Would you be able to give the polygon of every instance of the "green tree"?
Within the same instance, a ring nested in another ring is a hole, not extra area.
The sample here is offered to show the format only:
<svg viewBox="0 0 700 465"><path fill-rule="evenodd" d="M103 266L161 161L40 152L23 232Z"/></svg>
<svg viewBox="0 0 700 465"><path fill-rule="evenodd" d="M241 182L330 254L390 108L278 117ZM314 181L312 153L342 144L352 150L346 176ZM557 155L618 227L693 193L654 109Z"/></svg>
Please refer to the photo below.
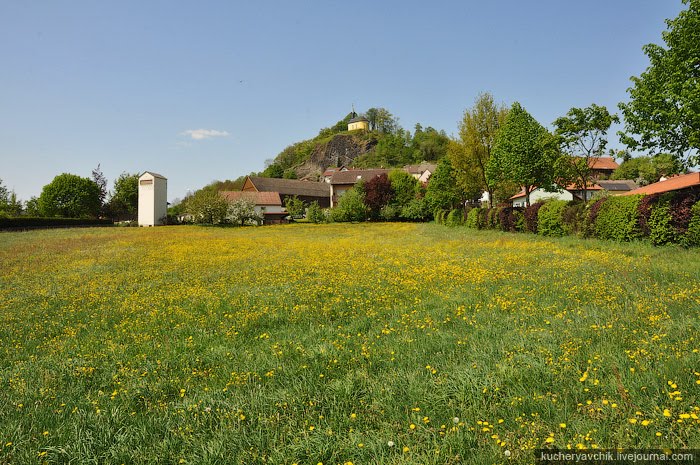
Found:
<svg viewBox="0 0 700 465"><path fill-rule="evenodd" d="M107 188L108 180L104 175L102 171L99 162L97 166L92 172L92 181L99 186L99 197L101 206L105 205L105 201L108 193Z"/></svg>
<svg viewBox="0 0 700 465"><path fill-rule="evenodd" d="M406 163L416 163L422 161L436 161L446 155L449 138L444 131L438 131L430 126L424 129L417 123L414 134L410 141L410 146L412 154L411 159Z"/></svg>
<svg viewBox="0 0 700 465"><path fill-rule="evenodd" d="M39 202L37 197L33 196L25 202L24 210L26 215L32 217L37 217L42 216L39 207Z"/></svg>
<svg viewBox="0 0 700 465"><path fill-rule="evenodd" d="M138 211L138 185L139 175L123 172L114 182L114 190L109 200L107 209L113 218L126 219L135 219Z"/></svg>
<svg viewBox="0 0 700 465"><path fill-rule="evenodd" d="M490 93L481 93L476 99L473 107L465 111L459 126L459 139L450 146L448 153L455 171L457 181L465 192L470 193L469 197L477 196L479 192L484 191L488 192L490 206L493 207L494 189L495 183L489 181L487 174L487 167L493 151L497 133L505 121L509 110L502 104L496 104L493 97Z"/></svg>
<svg viewBox="0 0 700 465"><path fill-rule="evenodd" d="M652 151L650 152L666 151L691 165L700 163L700 64L700 0L682 0L689 7L672 20L666 20L667 28L661 35L666 47L655 44L649 44L643 47L644 53L649 57L650 63L646 70L638 77L631 77L633 86L628 89L630 98L629 102L619 104L625 123L626 134L620 134L623 142L631 148Z"/></svg>
<svg viewBox="0 0 700 465"><path fill-rule="evenodd" d="M356 185L343 194L340 198L336 207L331 210L331 216L334 221L341 222L360 222L366 220L369 212L368 208L364 201L365 196L363 186Z"/></svg>
<svg viewBox="0 0 700 465"><path fill-rule="evenodd" d="M0 215L13 216L19 216L22 212L22 202L18 200L15 191L10 191L2 184L2 180L0 178Z"/></svg>
<svg viewBox="0 0 700 465"><path fill-rule="evenodd" d="M401 169L391 170L388 176L394 194L392 199L391 204L402 208L408 205L412 200L416 199L420 192L420 184L418 180L404 170Z"/></svg>
<svg viewBox="0 0 700 465"><path fill-rule="evenodd" d="M193 216L196 223L205 224L216 224L225 222L228 214L229 204L218 192L210 190L200 189L191 197L187 199L185 211Z"/></svg>
<svg viewBox="0 0 700 465"><path fill-rule="evenodd" d="M559 155L556 138L551 134L528 113L517 101L512 107L503 125L497 135L487 169L487 177L492 187L499 181L513 181L524 188L526 197L526 205L530 206L530 194L536 188L552 189L555 168Z"/></svg>
<svg viewBox="0 0 700 465"><path fill-rule="evenodd" d="M65 173L55 177L52 182L45 186L38 200L39 210L42 216L51 217L55 216L64 217L96 217L99 213L101 207L99 186L90 179L71 174Z"/></svg>
<svg viewBox="0 0 700 465"><path fill-rule="evenodd" d="M294 196L285 198L285 207L287 211L292 218L299 218L303 217L304 213L305 206L303 201L296 196Z"/></svg>
<svg viewBox="0 0 700 465"><path fill-rule="evenodd" d="M400 128L397 117L396 119L389 111L384 108L371 108L366 111L365 116L368 120L370 130L386 134L395 133Z"/></svg>
<svg viewBox="0 0 700 465"><path fill-rule="evenodd" d="M593 163L604 154L607 143L607 132L613 122L618 123L619 119L617 115L609 113L605 106L593 104L586 108L571 108L566 116L554 120L555 134L559 137L560 147L567 156L560 159L558 177L565 182L572 181L578 189L583 190L583 199L588 200L587 192L591 182L591 176Z"/></svg>
<svg viewBox="0 0 700 465"><path fill-rule="evenodd" d="M652 156L643 156L630 158L623 162L615 171L612 176L612 179L620 180L625 179L634 180L641 185L645 185L656 182L662 177L680 173L682 170L682 165L677 158L670 154L663 153Z"/></svg>
<svg viewBox="0 0 700 465"><path fill-rule="evenodd" d="M313 201L309 206L307 210L307 221L314 223L321 223L325 221L325 216L322 210L317 201Z"/></svg>
<svg viewBox="0 0 700 465"><path fill-rule="evenodd" d="M430 211L435 211L436 209L451 210L461 205L464 196L457 183L455 173L449 157L444 157L439 162L435 171L429 180L425 196L425 200Z"/></svg>

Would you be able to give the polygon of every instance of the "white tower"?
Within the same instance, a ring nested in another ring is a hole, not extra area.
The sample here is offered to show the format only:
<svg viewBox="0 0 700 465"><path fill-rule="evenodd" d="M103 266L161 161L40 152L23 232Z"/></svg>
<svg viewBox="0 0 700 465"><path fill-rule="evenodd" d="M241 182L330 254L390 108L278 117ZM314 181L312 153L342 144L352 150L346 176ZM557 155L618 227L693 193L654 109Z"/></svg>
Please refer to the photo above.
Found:
<svg viewBox="0 0 700 465"><path fill-rule="evenodd" d="M139 178L138 203L138 222L139 226L149 226L162 225L167 214L167 179L161 175L151 172L145 171Z"/></svg>

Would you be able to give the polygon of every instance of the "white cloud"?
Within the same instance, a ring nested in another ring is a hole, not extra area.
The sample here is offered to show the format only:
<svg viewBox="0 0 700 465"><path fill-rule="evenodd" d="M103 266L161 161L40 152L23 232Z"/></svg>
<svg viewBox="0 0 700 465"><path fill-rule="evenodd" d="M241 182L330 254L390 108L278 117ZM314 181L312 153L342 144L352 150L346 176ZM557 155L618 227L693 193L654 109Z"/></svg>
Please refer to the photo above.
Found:
<svg viewBox="0 0 700 465"><path fill-rule="evenodd" d="M195 140L201 140L216 137L226 137L230 134L226 131L222 131L210 129L196 129L194 130L187 130L182 133L182 135L186 135L190 137Z"/></svg>

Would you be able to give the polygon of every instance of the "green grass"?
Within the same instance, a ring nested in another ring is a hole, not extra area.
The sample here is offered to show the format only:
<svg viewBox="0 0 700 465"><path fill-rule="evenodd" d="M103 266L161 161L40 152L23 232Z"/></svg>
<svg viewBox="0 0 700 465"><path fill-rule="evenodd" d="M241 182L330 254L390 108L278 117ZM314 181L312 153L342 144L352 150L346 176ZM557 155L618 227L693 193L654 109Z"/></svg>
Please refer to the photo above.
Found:
<svg viewBox="0 0 700 465"><path fill-rule="evenodd" d="M657 249L642 243L624 244L409 224L299 225L258 228L110 228L0 233L0 463L110 463L381 464L532 463L534 448L700 447L700 333L700 251L670 247Z"/></svg>

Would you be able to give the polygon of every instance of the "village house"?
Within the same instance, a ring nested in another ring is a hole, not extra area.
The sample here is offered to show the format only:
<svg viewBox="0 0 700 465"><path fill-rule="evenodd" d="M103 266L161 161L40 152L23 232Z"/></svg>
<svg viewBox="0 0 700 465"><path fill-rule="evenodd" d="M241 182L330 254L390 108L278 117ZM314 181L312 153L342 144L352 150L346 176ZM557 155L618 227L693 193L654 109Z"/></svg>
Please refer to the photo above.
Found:
<svg viewBox="0 0 700 465"><path fill-rule="evenodd" d="M404 170L410 174L416 179L423 185L425 186L431 176L435 171L438 165L425 162L415 165L408 165L404 166Z"/></svg>
<svg viewBox="0 0 700 465"><path fill-rule="evenodd" d="M230 203L243 199L249 201L254 204L256 212L261 213L263 217L263 224L278 224L285 223L288 213L282 203L279 193L275 192L237 191L221 191L220 195Z"/></svg>
<svg viewBox="0 0 700 465"><path fill-rule="evenodd" d="M246 192L273 192L278 194L283 205L288 197L297 197L308 205L316 200L321 208L328 208L330 205L331 189L327 182L306 181L287 179L256 177L248 176L245 181L241 191Z"/></svg>
<svg viewBox="0 0 700 465"><path fill-rule="evenodd" d="M391 171L388 169L364 169L360 170L350 170L338 172L331 177L330 186L330 204L331 208L337 205L339 199L358 182L362 181L366 182L383 174L387 174Z"/></svg>

